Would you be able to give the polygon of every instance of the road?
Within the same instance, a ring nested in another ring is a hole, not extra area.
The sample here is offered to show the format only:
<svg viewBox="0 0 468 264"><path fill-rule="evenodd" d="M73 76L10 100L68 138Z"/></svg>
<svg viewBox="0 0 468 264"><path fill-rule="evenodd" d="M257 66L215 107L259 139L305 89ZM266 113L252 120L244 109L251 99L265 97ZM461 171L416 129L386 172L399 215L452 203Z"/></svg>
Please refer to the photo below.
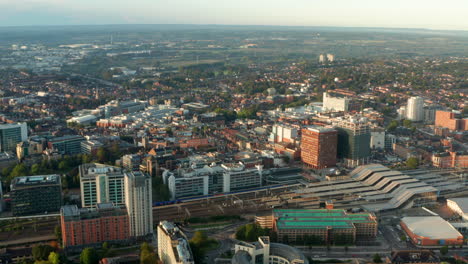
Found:
<svg viewBox="0 0 468 264"><path fill-rule="evenodd" d="M379 231L383 236L387 242L388 245L393 249L399 250L404 249L413 249L415 248L412 244L405 241L402 241L400 237L403 235L403 232L394 227L390 225L380 225L379 227Z"/></svg>
<svg viewBox="0 0 468 264"><path fill-rule="evenodd" d="M216 264L215 260L224 253L231 250L239 241L234 238L234 234L239 227L248 223L248 221L242 221L229 225L221 229L219 229L213 232L208 232L209 237L217 239L219 243L219 247L206 253L205 258L206 263L211 264Z"/></svg>
<svg viewBox="0 0 468 264"><path fill-rule="evenodd" d="M333 248L328 251L326 249L322 250L317 250L311 249L313 250L303 249L301 250L304 255L311 258L316 259L342 259L361 258L368 259L372 258L375 254L379 254L381 256L389 255L392 252L389 250L370 250L364 247L359 248L350 248L347 252L341 248Z"/></svg>

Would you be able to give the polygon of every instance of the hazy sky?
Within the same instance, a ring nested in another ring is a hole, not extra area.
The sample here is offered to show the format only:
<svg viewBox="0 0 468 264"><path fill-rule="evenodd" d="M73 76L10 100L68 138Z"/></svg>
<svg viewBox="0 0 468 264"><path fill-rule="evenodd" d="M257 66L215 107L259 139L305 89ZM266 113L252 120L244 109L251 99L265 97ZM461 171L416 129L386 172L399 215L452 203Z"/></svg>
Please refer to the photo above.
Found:
<svg viewBox="0 0 468 264"><path fill-rule="evenodd" d="M455 29L468 30L468 0L0 0L0 26L35 25L69 25L108 24L223 24L246 25L288 25L313 26L401 27L443 29Z"/></svg>

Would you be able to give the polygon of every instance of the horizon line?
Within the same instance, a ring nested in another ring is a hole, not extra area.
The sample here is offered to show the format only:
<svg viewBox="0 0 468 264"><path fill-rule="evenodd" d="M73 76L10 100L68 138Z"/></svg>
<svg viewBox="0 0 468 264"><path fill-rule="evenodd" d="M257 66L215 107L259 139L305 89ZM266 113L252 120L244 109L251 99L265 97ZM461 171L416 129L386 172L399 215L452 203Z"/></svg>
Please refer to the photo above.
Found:
<svg viewBox="0 0 468 264"><path fill-rule="evenodd" d="M166 23L168 24L158 23L118 23L114 24L70 24L56 25L52 24L30 25L16 25L4 26L0 25L0 28L14 28L37 27L68 27L91 26L149 26L153 25L164 26L206 26L229 27L264 27L305 28L336 28L359 29L375 29L398 30L413 30L436 31L449 31L464 32L468 32L468 29L437 29L418 27L390 27L354 26L323 26L315 25L317 26L305 25L274 25L250 24L246 25L238 24L187 24L183 23L179 24Z"/></svg>

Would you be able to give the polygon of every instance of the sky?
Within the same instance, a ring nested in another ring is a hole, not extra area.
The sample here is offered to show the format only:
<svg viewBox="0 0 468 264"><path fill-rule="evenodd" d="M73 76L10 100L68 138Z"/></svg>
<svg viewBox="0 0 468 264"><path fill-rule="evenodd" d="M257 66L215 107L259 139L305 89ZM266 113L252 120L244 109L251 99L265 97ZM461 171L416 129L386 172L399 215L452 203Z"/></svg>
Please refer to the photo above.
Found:
<svg viewBox="0 0 468 264"><path fill-rule="evenodd" d="M208 24L231 25L272 25L295 26L322 26L420 28L456 30L468 30L468 0L0 0L0 26L61 25L131 24Z"/></svg>

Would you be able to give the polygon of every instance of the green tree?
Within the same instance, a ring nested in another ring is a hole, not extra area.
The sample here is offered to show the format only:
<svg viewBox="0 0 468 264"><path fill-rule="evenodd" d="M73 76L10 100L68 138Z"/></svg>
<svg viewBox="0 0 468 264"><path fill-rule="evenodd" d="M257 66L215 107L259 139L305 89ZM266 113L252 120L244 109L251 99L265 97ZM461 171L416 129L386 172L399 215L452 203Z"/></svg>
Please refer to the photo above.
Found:
<svg viewBox="0 0 468 264"><path fill-rule="evenodd" d="M110 246L108 242L104 242L102 245L102 249L101 251L100 258L105 258L112 257L116 255L116 251Z"/></svg>
<svg viewBox="0 0 468 264"><path fill-rule="evenodd" d="M414 157L409 157L411 158L408 158L406 162L406 166L411 169L416 169L419 165L419 161L418 159Z"/></svg>
<svg viewBox="0 0 468 264"><path fill-rule="evenodd" d="M192 252L194 256L195 263L203 263L204 257L207 250L215 246L217 246L218 243L214 240L213 239L209 239L205 233L200 231L196 231L194 235L190 241L190 246L192 250Z"/></svg>
<svg viewBox="0 0 468 264"><path fill-rule="evenodd" d="M412 126L412 121L410 120L405 120L407 119L403 120L403 126L405 126L407 128L411 128Z"/></svg>
<svg viewBox="0 0 468 264"><path fill-rule="evenodd" d="M52 246L48 245L37 245L32 248L32 252L33 258L36 262L37 261L47 260L50 253L54 251L54 249Z"/></svg>
<svg viewBox="0 0 468 264"><path fill-rule="evenodd" d="M143 264L155 264L158 262L158 258L156 254L154 252L150 252L146 250L140 252L140 263Z"/></svg>
<svg viewBox="0 0 468 264"><path fill-rule="evenodd" d="M90 163L92 161L92 157L90 155L86 154L85 154L81 156L82 160L81 161L82 164Z"/></svg>
<svg viewBox="0 0 468 264"><path fill-rule="evenodd" d="M244 226L239 227L236 232L236 238L239 240L244 240L247 238L245 237L246 231L246 225L242 225Z"/></svg>
<svg viewBox="0 0 468 264"><path fill-rule="evenodd" d="M1 175L5 177L9 176L14 167L15 166L8 166L10 167L6 167L1 170Z"/></svg>
<svg viewBox="0 0 468 264"><path fill-rule="evenodd" d="M62 234L60 225L56 225L54 229L54 234L58 241L61 241L62 237Z"/></svg>
<svg viewBox="0 0 468 264"><path fill-rule="evenodd" d="M373 257L373 262L376 263L382 263L382 260L380 255L379 254L375 254Z"/></svg>
<svg viewBox="0 0 468 264"><path fill-rule="evenodd" d="M156 264L158 260L158 258L154 251L153 247L146 242L144 242L140 247L140 263L143 264Z"/></svg>
<svg viewBox="0 0 468 264"><path fill-rule="evenodd" d="M11 180L12 179L16 177L22 176L26 176L29 172L29 171L25 164L21 163L19 164L18 164L14 167L9 176Z"/></svg>
<svg viewBox="0 0 468 264"><path fill-rule="evenodd" d="M80 264L98 264L99 262L99 258L97 252L94 248L86 248L81 252L80 257Z"/></svg>
<svg viewBox="0 0 468 264"><path fill-rule="evenodd" d="M48 257L48 261L52 264L57 264L61 263L60 259L60 255L59 254L55 252L51 252Z"/></svg>
<svg viewBox="0 0 468 264"><path fill-rule="evenodd" d="M108 153L108 158L113 160L111 161L114 161L121 156L120 147L119 143L117 142L112 143L112 144L110 148L111 153Z"/></svg>
<svg viewBox="0 0 468 264"><path fill-rule="evenodd" d="M33 175L37 175L41 173L41 168L40 164L33 164L31 167L31 174Z"/></svg>
<svg viewBox="0 0 468 264"><path fill-rule="evenodd" d="M393 131L397 128L399 124L398 121L394 120L392 120L387 127L388 132L389 131Z"/></svg>
<svg viewBox="0 0 468 264"><path fill-rule="evenodd" d="M250 224L246 226L246 231L245 236L247 241L255 241L256 239L257 233L257 229L256 231L255 225Z"/></svg>
<svg viewBox="0 0 468 264"><path fill-rule="evenodd" d="M68 170L69 166L67 161L65 160L61 160L63 161L60 161L58 165L58 169L62 171Z"/></svg>
<svg viewBox="0 0 468 264"><path fill-rule="evenodd" d="M252 119L256 118L257 108L255 105L254 107L250 107L241 109L237 114L237 118L244 119Z"/></svg>
<svg viewBox="0 0 468 264"><path fill-rule="evenodd" d="M105 148L101 147L102 148L99 148L96 154L98 162L104 163L102 162L106 162L110 159L108 159L109 155Z"/></svg>
<svg viewBox="0 0 468 264"><path fill-rule="evenodd" d="M195 231L194 235L190 241L190 245L194 256L195 263L203 263L203 258L205 254L205 248L207 245L208 240L207 235L203 232L199 231Z"/></svg>
<svg viewBox="0 0 468 264"><path fill-rule="evenodd" d="M449 249L448 250L448 246L444 246L440 248L440 253L444 256L447 254Z"/></svg>
<svg viewBox="0 0 468 264"><path fill-rule="evenodd" d="M214 109L214 111L215 113L222 114L224 117L226 121L234 121L237 117L237 115L235 111L232 111L220 108L221 107L218 107Z"/></svg>
<svg viewBox="0 0 468 264"><path fill-rule="evenodd" d="M141 244L140 248L141 252L143 250L149 251L153 251L153 247L149 244L146 242L145 242Z"/></svg>
<svg viewBox="0 0 468 264"><path fill-rule="evenodd" d="M201 246L205 243L206 243L208 239L207 235L203 232L199 231L196 231L194 234L194 235L191 240L191 242L197 245Z"/></svg>
<svg viewBox="0 0 468 264"><path fill-rule="evenodd" d="M270 230L266 229L264 229L257 224L248 224L241 227L239 227L236 233L236 238L240 240L251 241L256 241L260 235L261 236L270 235Z"/></svg>
<svg viewBox="0 0 468 264"><path fill-rule="evenodd" d="M162 177L158 177L158 175L157 175L153 177L152 176L153 200L154 201L166 201L170 199L170 192L169 188L167 184L164 184Z"/></svg>

